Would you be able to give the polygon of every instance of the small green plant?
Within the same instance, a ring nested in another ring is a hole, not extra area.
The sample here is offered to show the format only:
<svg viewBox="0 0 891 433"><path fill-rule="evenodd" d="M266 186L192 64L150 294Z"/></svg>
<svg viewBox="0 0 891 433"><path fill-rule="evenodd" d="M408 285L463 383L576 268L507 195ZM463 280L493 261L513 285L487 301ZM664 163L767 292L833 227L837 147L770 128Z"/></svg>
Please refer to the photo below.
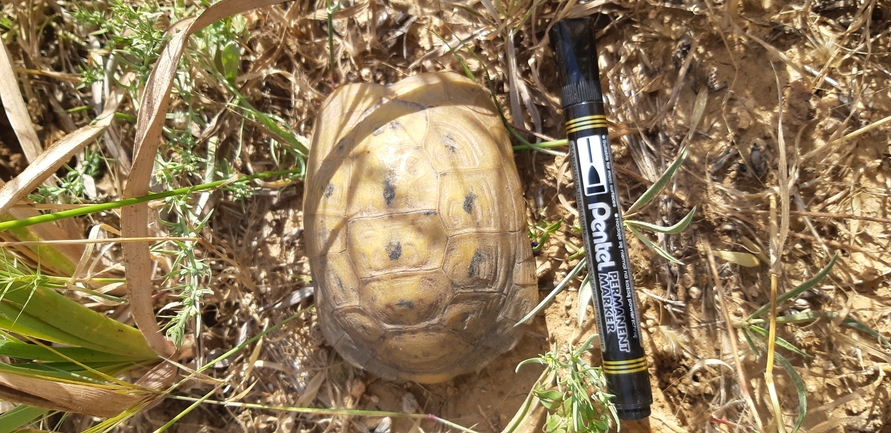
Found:
<svg viewBox="0 0 891 433"><path fill-rule="evenodd" d="M121 63L121 69L134 72L141 78L134 82L141 84L145 82L158 55L161 46L167 38L163 29L154 27L163 12L159 9L145 5L137 7L124 0L111 0L101 4L94 2L74 2L70 13L75 24L91 31L90 33L105 42L103 48L110 52L109 62L112 58ZM81 88L106 78L106 65L98 62L92 62L82 68L83 74ZM137 85L130 88L134 97L142 86Z"/></svg>
<svg viewBox="0 0 891 433"><path fill-rule="evenodd" d="M740 329L746 341L753 352L761 354L764 349L768 347L769 331L764 326L772 321L776 324L783 323L798 323L814 321L820 318L835 318L839 313L828 311L815 312L811 311L803 313L764 318L765 314L770 311L770 304L766 304L757 310L742 321L733 324L735 328ZM796 390L799 401L799 411L792 432L798 432L807 414L807 391L805 383L790 361L779 352L774 352L773 356L789 377ZM828 264L814 276L791 290L777 297L775 303L777 307L796 298L806 291L813 288L829 274L838 259L838 254L835 254ZM890 344L878 333L852 317L847 316L842 323L848 326L868 333L885 344ZM805 358L810 357L807 353L777 335L773 342L778 346Z"/></svg>
<svg viewBox="0 0 891 433"><path fill-rule="evenodd" d="M207 136L220 117L236 110L243 112L243 117L272 132L276 139L270 147L286 149L273 152L272 157L279 163L278 153L296 155L282 162L278 166L298 166L301 173L304 159L299 152L287 152L296 146L305 152L305 147L296 142L297 133L278 126L287 123L279 119L271 120L252 107L240 93L237 81L240 62L240 46L233 41L243 39L247 20L241 15L221 19L207 26L191 37L175 75L170 93L178 100L163 130L164 136L162 147L155 157L153 190L174 191L199 183L210 184L220 179L235 179L239 177L238 169L231 162L240 157L241 147L221 146L219 136ZM111 0L101 5L75 3L71 16L76 26L89 30L104 49L91 56L91 64L82 67L84 87L94 80L104 80L130 73L136 76L129 89L131 97L137 106L150 102L141 100L146 84L163 46L171 37L165 25L200 13L209 4L204 2L176 2L169 5ZM212 277L211 267L206 263L204 250L197 241L170 241L154 249L172 258L163 285L174 299L162 309L168 315L167 336L179 347L190 325L200 326L198 313L205 297L211 293L206 284ZM208 192L195 199L189 195L174 194L165 198L165 234L174 238L198 238L212 217ZM249 197L257 190L248 183L227 181L222 188L237 200ZM226 98L233 102L229 112L208 101ZM230 149L231 154L224 153L222 149Z"/></svg>
<svg viewBox="0 0 891 433"><path fill-rule="evenodd" d="M686 158L688 152L686 148L682 148L675 160L666 170L629 209L624 212L624 227L638 238L642 243L665 259L675 264L684 265L680 261L672 256L658 245L654 243L641 233L640 229L665 234L676 234L686 229L692 221L695 214L695 208L691 209L689 213L675 224L669 227L665 227L633 219L631 218L656 198L675 175Z"/></svg>
<svg viewBox="0 0 891 433"><path fill-rule="evenodd" d="M68 173L60 179L59 185L40 185L35 193L28 196L33 202L63 203L67 204L80 203L89 191L89 185L95 182L94 180L100 169L105 163L100 153L88 147L84 152L84 159L82 165L74 168L68 167Z"/></svg>
<svg viewBox="0 0 891 433"><path fill-rule="evenodd" d="M536 253L540 252L547 243L551 236L562 226L563 220L561 219L553 223L549 223L545 221L540 221L529 229L529 236L533 243L533 252Z"/></svg>
<svg viewBox="0 0 891 433"><path fill-rule="evenodd" d="M606 387L604 377L600 368L592 367L585 359L592 344L597 335L593 335L576 349L569 348L561 350L556 348L549 352L536 358L527 359L517 366L517 370L525 364L538 364L546 366L545 380L537 382L532 392L548 412L544 431L551 433L590 432L608 432L612 423L619 425L618 417L610 395L605 392Z"/></svg>

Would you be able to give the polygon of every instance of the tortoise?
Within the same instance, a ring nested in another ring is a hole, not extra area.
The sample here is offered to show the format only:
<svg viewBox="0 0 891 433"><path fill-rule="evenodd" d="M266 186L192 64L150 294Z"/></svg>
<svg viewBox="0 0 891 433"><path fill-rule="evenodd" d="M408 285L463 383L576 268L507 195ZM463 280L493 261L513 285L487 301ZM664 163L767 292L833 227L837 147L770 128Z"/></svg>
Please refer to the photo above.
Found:
<svg viewBox="0 0 891 433"><path fill-rule="evenodd" d="M488 92L471 80L455 73L429 73L412 76L387 86L363 83L346 85L333 92L324 103L316 122L306 175L304 209L306 247L314 282L319 324L327 341L349 362L386 380L437 383L464 373L477 371L514 346L525 330L515 324L534 307L538 299L531 247L526 231L525 204L509 138Z"/></svg>

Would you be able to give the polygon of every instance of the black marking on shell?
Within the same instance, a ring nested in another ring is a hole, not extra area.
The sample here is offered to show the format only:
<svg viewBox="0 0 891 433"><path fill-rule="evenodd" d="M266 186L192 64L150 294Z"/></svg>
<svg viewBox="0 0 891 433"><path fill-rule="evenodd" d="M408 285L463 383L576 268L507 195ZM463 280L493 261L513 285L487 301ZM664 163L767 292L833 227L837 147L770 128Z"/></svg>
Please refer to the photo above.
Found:
<svg viewBox="0 0 891 433"><path fill-rule="evenodd" d="M408 301L400 298L396 305L399 307L407 308L410 309L414 309L414 304L412 301Z"/></svg>
<svg viewBox="0 0 891 433"><path fill-rule="evenodd" d="M323 194L325 198L330 198L332 195L335 189L333 184L329 182L325 188L325 189Z"/></svg>
<svg viewBox="0 0 891 433"><path fill-rule="evenodd" d="M346 292L343 282L339 276L340 275L334 274L333 276L335 280L335 284L338 288L341 294L347 293Z"/></svg>
<svg viewBox="0 0 891 433"><path fill-rule="evenodd" d="M336 148L337 153L343 153L344 150L348 141L349 141L347 137L345 137L340 139L337 143Z"/></svg>
<svg viewBox="0 0 891 433"><path fill-rule="evenodd" d="M395 188L392 183L390 177L386 177L384 181L384 188L383 197L387 206L391 205L395 198Z"/></svg>
<svg viewBox="0 0 891 433"><path fill-rule="evenodd" d="M470 214L473 210L473 206L477 197L473 192L469 192L465 197L465 199L463 205L463 209L466 213Z"/></svg>
<svg viewBox="0 0 891 433"><path fill-rule="evenodd" d="M414 110L420 112L425 111L428 107L420 103L414 101L399 99L395 99L391 101L391 102L400 104L409 107Z"/></svg>
<svg viewBox="0 0 891 433"><path fill-rule="evenodd" d="M441 138L442 144L452 153L457 153L457 142L451 134L447 134Z"/></svg>
<svg viewBox="0 0 891 433"><path fill-rule="evenodd" d="M471 316L472 315L468 312L465 312L461 317L461 322L464 323L466 330L466 327L470 320Z"/></svg>
<svg viewBox="0 0 891 433"><path fill-rule="evenodd" d="M401 244L398 240L392 240L386 245L385 249L387 253L390 260L394 261L400 258L402 253L402 249Z"/></svg>
<svg viewBox="0 0 891 433"><path fill-rule="evenodd" d="M382 134L384 132L387 125L383 125L379 127L372 132L372 136L378 136Z"/></svg>
<svg viewBox="0 0 891 433"><path fill-rule="evenodd" d="M482 264L485 259L484 255L480 251L476 251L473 256L471 260L470 264L468 268L468 277L479 277L480 268Z"/></svg>
<svg viewBox="0 0 891 433"><path fill-rule="evenodd" d="M426 210L424 213L425 216L433 216L437 215L437 211L431 210Z"/></svg>
<svg viewBox="0 0 891 433"><path fill-rule="evenodd" d="M377 102L363 111L362 116L364 118L369 116L376 110L384 103L385 103L385 99L384 98L380 98Z"/></svg>

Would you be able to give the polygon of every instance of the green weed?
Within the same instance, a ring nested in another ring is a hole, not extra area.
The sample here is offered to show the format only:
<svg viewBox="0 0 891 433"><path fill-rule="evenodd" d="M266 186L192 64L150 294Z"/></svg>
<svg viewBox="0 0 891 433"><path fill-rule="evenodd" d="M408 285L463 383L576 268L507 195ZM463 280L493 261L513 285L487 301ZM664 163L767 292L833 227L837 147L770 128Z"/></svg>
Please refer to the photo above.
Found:
<svg viewBox="0 0 891 433"><path fill-rule="evenodd" d="M548 411L545 427L545 431L551 433L586 432L609 432L611 422L618 426L618 417L610 394L606 393L605 379L600 368L592 367L585 359L590 347L597 335L594 335L577 348L554 349L543 355L523 361L517 366L517 370L525 364L539 364L547 367L543 376L551 379L537 382L532 392Z"/></svg>

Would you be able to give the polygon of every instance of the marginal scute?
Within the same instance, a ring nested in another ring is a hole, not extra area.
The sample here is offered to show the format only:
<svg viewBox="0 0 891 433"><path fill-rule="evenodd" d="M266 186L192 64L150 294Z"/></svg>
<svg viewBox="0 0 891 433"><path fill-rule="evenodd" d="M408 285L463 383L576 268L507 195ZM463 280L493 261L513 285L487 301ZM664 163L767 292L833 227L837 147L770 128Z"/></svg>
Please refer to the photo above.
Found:
<svg viewBox="0 0 891 433"><path fill-rule="evenodd" d="M504 295L496 293L459 293L454 296L450 304L445 311L442 324L455 332L465 334L472 342L482 338L490 331L488 326L492 315L498 315L505 299Z"/></svg>
<svg viewBox="0 0 891 433"><path fill-rule="evenodd" d="M337 321L340 325L350 336L359 346L366 345L366 350L370 348L374 347L375 343L382 341L386 332L379 322L368 313L364 307L358 306L351 306L337 309L335 315Z"/></svg>
<svg viewBox="0 0 891 433"><path fill-rule="evenodd" d="M473 82L452 72L413 76L391 85L349 84L336 91L326 101L318 117L307 169L304 204L306 247L313 275L320 326L328 342L349 362L384 379L433 383L480 369L514 345L525 330L513 325L537 303L535 268L525 224L525 206L508 136L488 92Z"/></svg>
<svg viewBox="0 0 891 433"><path fill-rule="evenodd" d="M467 351L467 342L456 334L439 326L434 326L429 329L416 329L393 331L389 333L379 348L379 352L397 354L401 362L405 367L421 370L434 370L451 362L456 356L460 356Z"/></svg>
<svg viewBox="0 0 891 433"><path fill-rule="evenodd" d="M505 322L517 323L530 311L534 308L538 300L537 293L537 287L532 285L521 286L519 285L514 285L507 290L508 296L504 309L502 311L502 316L507 319Z"/></svg>
<svg viewBox="0 0 891 433"><path fill-rule="evenodd" d="M309 258L313 258L326 254L338 253L346 250L345 237L345 232L347 228L346 219L341 215L318 214L311 220L307 220L305 228L305 233Z"/></svg>
<svg viewBox="0 0 891 433"><path fill-rule="evenodd" d="M317 274L319 281L324 281L325 284L324 297L329 298L333 302L332 306L357 305L359 300L359 296L360 282L355 273L353 266L346 253L338 253L325 255L311 260L311 265L313 272Z"/></svg>

